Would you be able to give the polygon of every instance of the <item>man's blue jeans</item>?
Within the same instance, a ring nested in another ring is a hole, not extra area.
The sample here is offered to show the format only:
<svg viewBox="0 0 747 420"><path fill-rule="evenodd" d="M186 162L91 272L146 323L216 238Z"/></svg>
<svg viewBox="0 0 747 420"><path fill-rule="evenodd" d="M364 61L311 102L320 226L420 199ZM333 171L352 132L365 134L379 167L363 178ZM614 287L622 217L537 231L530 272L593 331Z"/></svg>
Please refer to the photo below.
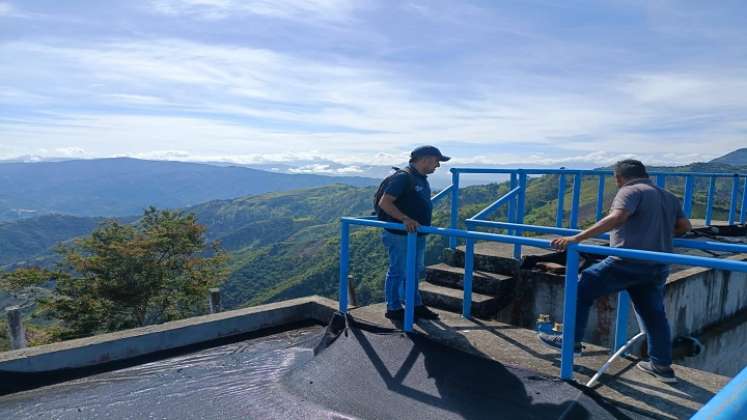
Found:
<svg viewBox="0 0 747 420"><path fill-rule="evenodd" d="M669 366L672 362L671 333L664 307L664 288L669 272L669 267L665 265L649 265L633 262L620 260L609 257L583 271L578 286L578 299L577 304L575 338L577 343L582 340L591 308L595 299L624 290L628 291L635 309L641 320L644 331L647 335L648 351L651 360L658 365Z"/></svg>
<svg viewBox="0 0 747 420"><path fill-rule="evenodd" d="M402 308L405 301L406 265L407 251L407 235L400 235L389 232L385 230L382 235L382 239L388 253L389 259L389 265L385 282L385 294L388 310L394 310ZM425 236L418 236L417 241L416 264L416 280L420 278L424 271ZM416 283L415 304L417 306L422 305L422 300Z"/></svg>

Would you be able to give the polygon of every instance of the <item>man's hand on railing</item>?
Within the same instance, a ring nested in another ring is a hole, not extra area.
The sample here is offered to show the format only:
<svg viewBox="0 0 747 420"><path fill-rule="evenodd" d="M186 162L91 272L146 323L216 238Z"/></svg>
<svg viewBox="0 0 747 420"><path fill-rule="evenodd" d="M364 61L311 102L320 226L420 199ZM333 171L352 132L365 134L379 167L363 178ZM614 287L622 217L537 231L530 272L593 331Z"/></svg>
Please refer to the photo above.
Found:
<svg viewBox="0 0 747 420"><path fill-rule="evenodd" d="M402 219L402 223L404 224L407 231L408 232L413 232L417 231L418 227L420 227L420 224L416 221L407 217L406 217Z"/></svg>
<svg viewBox="0 0 747 420"><path fill-rule="evenodd" d="M551 245L554 249L562 251L565 250L570 243L577 243L581 242L577 235L572 236L555 238L551 241Z"/></svg>

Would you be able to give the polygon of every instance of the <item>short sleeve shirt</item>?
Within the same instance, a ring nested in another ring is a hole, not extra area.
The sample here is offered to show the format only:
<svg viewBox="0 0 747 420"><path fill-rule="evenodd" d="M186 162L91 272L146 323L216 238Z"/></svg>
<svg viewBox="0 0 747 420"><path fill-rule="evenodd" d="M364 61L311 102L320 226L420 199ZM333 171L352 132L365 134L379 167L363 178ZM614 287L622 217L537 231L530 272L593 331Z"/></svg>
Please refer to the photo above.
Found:
<svg viewBox="0 0 747 420"><path fill-rule="evenodd" d="M395 197L394 204L399 210L409 217L417 221L420 225L427 226L431 226L432 213L431 192L430 186L426 176L422 175L411 166L409 169L410 173L400 172L392 176L384 190L384 193ZM386 221L397 221L384 212L382 212L382 219ZM394 233L404 233L398 231Z"/></svg>
<svg viewBox="0 0 747 420"><path fill-rule="evenodd" d="M679 199L669 192L656 186L648 179L637 179L629 182L622 186L616 195L611 206L611 210L620 209L625 210L629 215L627 221L621 226L611 231L610 240L610 247L628 248L662 252L672 252L673 231L677 219L685 218Z"/></svg>

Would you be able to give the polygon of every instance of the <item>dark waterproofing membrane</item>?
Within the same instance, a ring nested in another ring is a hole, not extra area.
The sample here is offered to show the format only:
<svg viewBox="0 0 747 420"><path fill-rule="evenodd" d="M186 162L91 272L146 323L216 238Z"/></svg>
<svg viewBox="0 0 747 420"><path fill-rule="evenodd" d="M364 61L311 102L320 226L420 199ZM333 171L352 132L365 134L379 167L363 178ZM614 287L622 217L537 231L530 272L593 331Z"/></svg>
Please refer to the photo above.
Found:
<svg viewBox="0 0 747 420"><path fill-rule="evenodd" d="M324 335L314 328L220 346L192 353L86 377L0 397L0 418L119 419L194 419L217 418L255 419L336 418L393 419L542 419L625 418L622 413L600 401L593 393L585 393L568 383L452 349L420 336L348 323L337 316Z"/></svg>

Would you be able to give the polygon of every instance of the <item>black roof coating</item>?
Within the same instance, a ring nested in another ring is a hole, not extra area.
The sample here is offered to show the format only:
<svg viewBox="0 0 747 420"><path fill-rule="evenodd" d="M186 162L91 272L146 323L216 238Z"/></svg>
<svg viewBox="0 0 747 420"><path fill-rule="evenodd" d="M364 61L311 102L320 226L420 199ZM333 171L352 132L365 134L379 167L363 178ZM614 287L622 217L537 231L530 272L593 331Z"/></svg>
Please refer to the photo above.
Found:
<svg viewBox="0 0 747 420"><path fill-rule="evenodd" d="M109 419L207 419L335 418L408 419L488 419L625 418L622 412L600 401L591 390L581 391L577 386L524 369L507 366L439 344L423 336L350 324L348 329L338 317L324 336L319 327L309 327L272 336L239 342L0 397L0 418Z"/></svg>

